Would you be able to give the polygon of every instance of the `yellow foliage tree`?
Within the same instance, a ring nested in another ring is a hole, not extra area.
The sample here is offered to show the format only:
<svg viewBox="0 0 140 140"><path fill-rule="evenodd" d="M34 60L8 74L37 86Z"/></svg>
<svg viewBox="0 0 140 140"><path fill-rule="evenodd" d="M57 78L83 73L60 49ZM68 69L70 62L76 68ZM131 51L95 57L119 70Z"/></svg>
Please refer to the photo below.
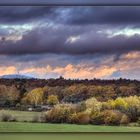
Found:
<svg viewBox="0 0 140 140"><path fill-rule="evenodd" d="M136 121L140 115L140 97L136 96L130 96L123 99L127 102L128 106L127 112L129 112L129 117L130 117L132 121Z"/></svg>
<svg viewBox="0 0 140 140"><path fill-rule="evenodd" d="M108 100L107 103L108 109L114 109L115 108L115 104L114 100Z"/></svg>
<svg viewBox="0 0 140 140"><path fill-rule="evenodd" d="M123 99L125 98L118 97L115 101L115 108L120 109L127 109L128 107L128 103Z"/></svg>
<svg viewBox="0 0 140 140"><path fill-rule="evenodd" d="M23 100L27 100L27 102L31 103L29 104L36 105L44 103L43 102L44 93L42 88L38 88L34 89L26 95L25 99Z"/></svg>
<svg viewBox="0 0 140 140"><path fill-rule="evenodd" d="M101 101L100 103L96 98L92 97L92 98L86 100L85 102L86 108L86 113L87 111L90 115L91 112L96 112L97 113L98 111L99 113L102 107Z"/></svg>
<svg viewBox="0 0 140 140"><path fill-rule="evenodd" d="M57 95L49 95L47 101L48 104L51 105L57 105L55 104L59 103L59 101Z"/></svg>

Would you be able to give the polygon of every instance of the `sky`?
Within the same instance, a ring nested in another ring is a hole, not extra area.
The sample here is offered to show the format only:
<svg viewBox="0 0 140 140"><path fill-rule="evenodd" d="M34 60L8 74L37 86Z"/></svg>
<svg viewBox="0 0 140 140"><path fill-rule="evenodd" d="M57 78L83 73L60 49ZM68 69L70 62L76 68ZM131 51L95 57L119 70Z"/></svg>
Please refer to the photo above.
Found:
<svg viewBox="0 0 140 140"><path fill-rule="evenodd" d="M57 78L61 76L67 79L69 78L74 79L93 79L91 78L110 79L119 78L136 79L140 80L139 70L140 72L140 6L55 6L51 7L39 6L18 6L20 7L12 6L1 6L0 9L0 75L15 74L21 74L41 78Z"/></svg>

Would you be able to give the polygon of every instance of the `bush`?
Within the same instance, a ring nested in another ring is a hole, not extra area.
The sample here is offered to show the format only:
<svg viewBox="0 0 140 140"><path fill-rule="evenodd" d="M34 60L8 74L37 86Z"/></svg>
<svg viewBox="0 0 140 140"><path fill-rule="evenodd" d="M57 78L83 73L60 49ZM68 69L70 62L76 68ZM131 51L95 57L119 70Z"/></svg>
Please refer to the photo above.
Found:
<svg viewBox="0 0 140 140"><path fill-rule="evenodd" d="M107 101L107 105L106 103L103 103L103 108L105 109L109 108L107 109L115 109L121 111L121 112L126 114L130 119L131 121L135 122L137 121L139 116L140 116L140 98L137 96L131 96L123 98L119 97L115 100L111 100Z"/></svg>
<svg viewBox="0 0 140 140"><path fill-rule="evenodd" d="M139 116L140 116L140 98L136 96L132 96L128 97L124 98L124 99L128 105L128 107L125 111L125 112L129 117L131 120L132 121L137 121Z"/></svg>
<svg viewBox="0 0 140 140"><path fill-rule="evenodd" d="M103 116L99 113L93 113L95 114L91 114L90 119L90 123L92 124L99 125L104 124L104 120Z"/></svg>
<svg viewBox="0 0 140 140"><path fill-rule="evenodd" d="M121 119L120 122L120 124L125 125L129 123L129 121L130 121L128 116L124 114Z"/></svg>
<svg viewBox="0 0 140 140"><path fill-rule="evenodd" d="M76 112L75 109L75 107L71 104L59 104L55 106L53 106L55 107L43 114L41 118L43 118L40 120L46 122L59 123L65 123L69 122L69 116L74 113Z"/></svg>
<svg viewBox="0 0 140 140"><path fill-rule="evenodd" d="M112 110L110 109L115 109L115 104L114 100L108 100L106 103L106 108Z"/></svg>
<svg viewBox="0 0 140 140"><path fill-rule="evenodd" d="M2 113L4 114L1 114L0 118L1 116L0 120L1 118L1 121L8 122L17 121L16 118L11 115L12 114L7 113Z"/></svg>
<svg viewBox="0 0 140 140"><path fill-rule="evenodd" d="M104 110L111 109L111 108L108 103L109 102L102 102L102 105L101 110Z"/></svg>
<svg viewBox="0 0 140 140"><path fill-rule="evenodd" d="M75 108L76 112L82 112L86 110L86 106L85 102L81 102L77 104L76 103Z"/></svg>
<svg viewBox="0 0 140 140"><path fill-rule="evenodd" d="M106 110L102 112L100 113L102 114L100 114L103 119L105 124L108 125L120 125L122 117L124 114L119 111L115 110ZM123 120L122 121L123 123Z"/></svg>
<svg viewBox="0 0 140 140"><path fill-rule="evenodd" d="M19 109L21 107L20 103L17 103L16 105L16 109Z"/></svg>
<svg viewBox="0 0 140 140"><path fill-rule="evenodd" d="M43 112L40 116L40 122L45 123L49 122L50 118L50 113L52 112L48 111L47 112ZM51 122L51 121L50 120L50 122Z"/></svg>
<svg viewBox="0 0 140 140"><path fill-rule="evenodd" d="M74 124L78 123L79 120L78 119L77 113L74 113L69 116L69 121L67 122Z"/></svg>
<svg viewBox="0 0 140 140"><path fill-rule="evenodd" d="M140 118L138 118L137 122L140 126Z"/></svg>
<svg viewBox="0 0 140 140"><path fill-rule="evenodd" d="M1 117L1 121L8 122L12 119L12 116L9 114L2 114Z"/></svg>
<svg viewBox="0 0 140 140"><path fill-rule="evenodd" d="M115 109L122 110L122 111L128 108L128 104L124 99L124 98L119 97L114 101L115 105Z"/></svg>
<svg viewBox="0 0 140 140"><path fill-rule="evenodd" d="M102 103L98 101L97 100L97 99L93 97L94 98L91 98L85 101L86 107L87 112L91 113L93 110L97 112L99 112L100 111L102 107Z"/></svg>
<svg viewBox="0 0 140 140"><path fill-rule="evenodd" d="M69 121L70 123L81 124L88 124L90 120L89 114L85 112L77 112L79 113L75 113L70 116Z"/></svg>
<svg viewBox="0 0 140 140"><path fill-rule="evenodd" d="M54 95L49 95L47 101L48 104L51 105L55 105L59 103L58 96Z"/></svg>
<svg viewBox="0 0 140 140"><path fill-rule="evenodd" d="M99 114L93 117L91 117L90 122L91 123L97 125L104 124L104 120L102 116L100 115L102 114Z"/></svg>

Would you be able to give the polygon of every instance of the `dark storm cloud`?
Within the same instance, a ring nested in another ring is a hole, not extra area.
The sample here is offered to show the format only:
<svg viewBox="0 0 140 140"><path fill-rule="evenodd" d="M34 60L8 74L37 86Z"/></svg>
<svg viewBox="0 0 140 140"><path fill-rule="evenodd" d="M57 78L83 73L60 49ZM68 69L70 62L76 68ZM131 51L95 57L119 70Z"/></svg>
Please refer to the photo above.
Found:
<svg viewBox="0 0 140 140"><path fill-rule="evenodd" d="M139 43L140 45L140 36L138 35L129 36L123 35L108 37L108 34L104 33L98 33L98 31L102 31L105 29L113 30L111 29L121 30L122 26L126 27L132 25L131 29L135 28L135 29L139 27L140 19L140 7L32 7L28 7L0 7L0 18L1 24L5 25L6 23L10 27L11 23L17 25L21 25L22 28L21 23L26 23L27 25L31 22L35 23L39 21L43 21L42 22L43 27L34 28L30 31L28 31L22 35L22 39L15 42L11 40L6 39L6 34L4 40L0 42L0 54L10 55L31 54L41 54L45 53L47 54L51 53L56 54L77 55L90 54L116 54L118 55L127 52L131 51L140 50ZM46 20L52 21L54 23L48 27L46 24ZM0 29L0 34L1 36L5 33L6 29ZM74 41L70 40L74 38ZM7 26L7 31L9 30ZM11 36L15 34L13 33ZM15 31L18 32L18 30Z"/></svg>
<svg viewBox="0 0 140 140"><path fill-rule="evenodd" d="M89 32L90 26L88 29L87 27L87 32L84 28L82 31L82 26L78 28L70 26L59 26L56 28L41 28L35 29L23 35L22 39L16 42L11 41L7 41L1 42L0 50L0 54L12 55L29 54L41 54L45 53L64 54L72 55L93 54L120 54L131 51L140 50L139 43L140 45L140 36L138 35L134 35L130 37L124 35L120 35L112 37L108 37L105 33L98 33L94 31L96 30L90 31ZM78 39L73 42L72 43L71 38L77 37L78 35Z"/></svg>
<svg viewBox="0 0 140 140"><path fill-rule="evenodd" d="M94 6L96 7L87 7L71 8L69 12L68 12L66 16L62 16L64 17L60 20L67 24L83 25L84 24L113 24L120 25L118 24L128 25L139 24L140 20L140 7L138 6L135 7L127 6L118 7L114 6L102 6L98 7Z"/></svg>
<svg viewBox="0 0 140 140"><path fill-rule="evenodd" d="M52 22L64 24L87 25L85 24L128 24L126 25L133 24L139 24L140 20L140 8L137 6L133 7L127 6L118 7L114 6L113 7L109 6L97 6L91 7L93 6L85 7L80 7L82 6L74 7L66 7L62 6L58 7L39 7L28 6L14 7L10 6L12 7L0 7L0 20L2 25L2 23L9 24L13 23L15 24L33 22L39 21L41 20L45 22L47 20L51 20Z"/></svg>
<svg viewBox="0 0 140 140"><path fill-rule="evenodd" d="M97 75L107 72L107 76L116 77L118 71L122 70L122 77L126 71L126 77L132 74L138 78L139 70L140 34L140 7L80 7L36 7L26 6L24 7L0 7L0 75L5 74L10 74L8 73L11 69L13 74L17 71L21 71L25 74L33 74L38 77L44 70L46 78L46 69L49 70L48 75L52 76L53 74L57 74L53 77L60 75L59 71L65 74L68 68L72 69L69 78L76 74L78 77L81 69L84 76L86 72L91 73L87 78L91 78L97 71Z"/></svg>
<svg viewBox="0 0 140 140"><path fill-rule="evenodd" d="M39 20L40 18L44 19L43 18L49 19L54 16L55 16L55 8L51 7L43 7L35 6L37 7L25 6L10 6L8 7L0 7L0 23L11 24L11 23L16 24L32 22L32 21Z"/></svg>

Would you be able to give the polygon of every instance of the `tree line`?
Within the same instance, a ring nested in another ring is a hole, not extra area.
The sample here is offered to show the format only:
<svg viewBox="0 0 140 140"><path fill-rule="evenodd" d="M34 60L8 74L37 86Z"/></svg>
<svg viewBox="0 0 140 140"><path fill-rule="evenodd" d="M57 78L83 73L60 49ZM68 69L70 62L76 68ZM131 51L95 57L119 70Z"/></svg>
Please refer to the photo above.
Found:
<svg viewBox="0 0 140 140"><path fill-rule="evenodd" d="M67 80L62 77L55 79L47 79L49 80L41 79L0 79L0 106L8 106L25 105L39 105L48 104L48 98L50 98L54 100L53 98L57 98L57 102L64 103L77 103L88 99L92 97L94 97L98 100L102 102L111 99L115 99L119 97L125 97L137 95L138 97L140 94L140 82L136 80L121 79L121 78L117 80L102 80L98 79L88 80L87 79L83 80L71 80L69 79ZM56 96L51 96L54 95Z"/></svg>

